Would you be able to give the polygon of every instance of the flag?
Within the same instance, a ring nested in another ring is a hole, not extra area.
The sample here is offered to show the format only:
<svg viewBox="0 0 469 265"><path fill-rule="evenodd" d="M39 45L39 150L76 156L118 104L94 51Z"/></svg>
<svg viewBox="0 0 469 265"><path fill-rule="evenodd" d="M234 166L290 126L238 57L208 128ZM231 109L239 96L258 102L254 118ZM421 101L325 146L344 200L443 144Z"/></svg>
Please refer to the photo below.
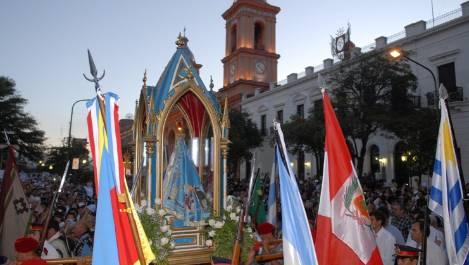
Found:
<svg viewBox="0 0 469 265"><path fill-rule="evenodd" d="M275 226L277 225L277 211L276 190L276 186L275 175L276 171L275 167L276 163L275 158L272 165L272 166L269 185L268 204L268 208L267 221L268 222Z"/></svg>
<svg viewBox="0 0 469 265"><path fill-rule="evenodd" d="M323 91L323 99L326 135L322 186L317 221L316 250L318 254L319 265L351 264L382 264L374 236L370 227L370 221L366 206L364 195L356 174L346 142L327 93Z"/></svg>
<svg viewBox="0 0 469 265"><path fill-rule="evenodd" d="M276 158L280 183L280 192L282 216L283 257L284 264L297 265L314 265L318 264L311 234L309 224L305 210L295 177L290 167L290 164L284 141L283 134L279 123L275 123L277 135L277 143L275 147Z"/></svg>
<svg viewBox="0 0 469 265"><path fill-rule="evenodd" d="M4 172L2 186L0 196L0 254L8 257L9 259L14 260L15 254L14 243L16 239L25 235L28 227L30 215L30 207L26 197L17 171L14 150L12 146L8 146L8 158L5 171Z"/></svg>
<svg viewBox="0 0 469 265"><path fill-rule="evenodd" d="M255 182L252 195L251 203L249 209L249 214L256 224L258 224L262 223L266 221L266 211L264 201L264 194L262 185L259 174L257 174L255 178Z"/></svg>
<svg viewBox="0 0 469 265"><path fill-rule="evenodd" d="M455 264L460 265L465 264L469 264L468 254L469 250L469 232L468 221L465 212L463 202L463 193L455 150L453 143L453 139L450 122L446 105L444 100L440 98L441 117L436 152L429 202L429 209L443 218L446 249L450 264Z"/></svg>
<svg viewBox="0 0 469 265"><path fill-rule="evenodd" d="M88 114L87 118L89 138L92 152L96 188L98 197L98 201L92 263L97 265L106 264L132 265L141 264L139 256L144 260L144 264L148 264L155 258L134 208L132 201L129 195L125 179L121 148L118 109L118 96L112 93L107 93L87 101Z"/></svg>

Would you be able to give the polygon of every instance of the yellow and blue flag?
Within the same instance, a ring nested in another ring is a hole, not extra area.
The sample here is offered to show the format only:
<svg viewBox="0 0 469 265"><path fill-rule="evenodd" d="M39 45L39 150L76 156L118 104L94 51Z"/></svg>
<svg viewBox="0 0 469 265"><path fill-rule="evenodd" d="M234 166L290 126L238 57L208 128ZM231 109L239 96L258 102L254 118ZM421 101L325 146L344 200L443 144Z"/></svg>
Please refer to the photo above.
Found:
<svg viewBox="0 0 469 265"><path fill-rule="evenodd" d="M111 93L102 94L98 91L98 96L87 102L88 114L88 131L93 160L96 192L98 199L92 263L97 265L104 264L133 265L150 263L155 258L134 208L132 201L129 195L125 179L121 148L118 109L118 95Z"/></svg>
<svg viewBox="0 0 469 265"><path fill-rule="evenodd" d="M444 230L447 252L450 263L460 265L465 264L469 264L468 256L469 250L469 227L463 204L463 193L455 150L453 143L453 137L447 109L444 99L440 99L441 117L433 174L428 208L444 219Z"/></svg>

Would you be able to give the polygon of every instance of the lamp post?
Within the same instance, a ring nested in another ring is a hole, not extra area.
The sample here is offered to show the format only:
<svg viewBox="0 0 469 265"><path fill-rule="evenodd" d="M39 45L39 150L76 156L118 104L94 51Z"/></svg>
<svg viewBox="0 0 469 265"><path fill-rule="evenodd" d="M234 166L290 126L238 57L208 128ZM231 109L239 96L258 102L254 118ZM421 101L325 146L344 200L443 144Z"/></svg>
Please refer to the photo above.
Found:
<svg viewBox="0 0 469 265"><path fill-rule="evenodd" d="M435 75L431 69L417 61L407 56L408 52L405 51L400 48L396 47L394 48L393 48L388 51L388 55L392 58L396 60L398 60L401 58L403 58L407 60L412 62L428 71L431 75L434 83L434 103L435 109L438 109L438 103L437 105L438 99L438 84Z"/></svg>
<svg viewBox="0 0 469 265"><path fill-rule="evenodd" d="M90 99L79 99L81 100L77 100L72 104L70 117L69 128L67 143L68 150L69 154L69 159L71 159L71 135L72 125L74 109L75 105L80 102L88 101Z"/></svg>
<svg viewBox="0 0 469 265"><path fill-rule="evenodd" d="M436 111L438 112L438 84L435 76L432 70L426 66L415 60L414 60L407 56L408 53L397 47L389 50L388 53L389 56L394 59L398 59L403 58L414 63L428 71L431 75L433 79L434 85L434 106ZM423 264L426 264L426 260L427 246L425 238L422 245L423 252L422 256ZM424 230L426 232L428 225L427 215L428 217L428 207L425 207ZM427 204L428 206L429 187L430 183L429 182L429 178L427 177ZM437 119L437 125L439 122Z"/></svg>
<svg viewBox="0 0 469 265"><path fill-rule="evenodd" d="M408 157L405 153L401 155L401 161L406 164L406 171L408 172L406 172L408 176L408 183L411 188L412 188L412 181L410 169L410 166L408 162L409 160L408 161Z"/></svg>

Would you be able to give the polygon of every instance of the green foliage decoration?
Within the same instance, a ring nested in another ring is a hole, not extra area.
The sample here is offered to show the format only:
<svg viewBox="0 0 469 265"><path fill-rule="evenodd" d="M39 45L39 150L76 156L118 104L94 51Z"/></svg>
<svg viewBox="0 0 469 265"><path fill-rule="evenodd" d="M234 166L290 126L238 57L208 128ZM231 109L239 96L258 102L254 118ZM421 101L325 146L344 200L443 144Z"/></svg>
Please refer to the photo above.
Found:
<svg viewBox="0 0 469 265"><path fill-rule="evenodd" d="M135 205L137 211L141 222L150 244L156 259L151 263L155 265L169 265L169 255L171 251L175 247L175 243L172 238L172 230L169 222L170 218L170 214L166 210L161 207L161 200L156 199L156 208L147 207L146 201L142 201L140 205Z"/></svg>
<svg viewBox="0 0 469 265"><path fill-rule="evenodd" d="M241 206L234 204L228 204L226 208L220 216L211 216L208 220L205 228L206 238L206 245L214 248L214 256L231 259L237 232L241 210ZM241 259L244 263L248 258L248 254L254 242L254 236L252 228L248 225L243 226L243 239L241 251Z"/></svg>

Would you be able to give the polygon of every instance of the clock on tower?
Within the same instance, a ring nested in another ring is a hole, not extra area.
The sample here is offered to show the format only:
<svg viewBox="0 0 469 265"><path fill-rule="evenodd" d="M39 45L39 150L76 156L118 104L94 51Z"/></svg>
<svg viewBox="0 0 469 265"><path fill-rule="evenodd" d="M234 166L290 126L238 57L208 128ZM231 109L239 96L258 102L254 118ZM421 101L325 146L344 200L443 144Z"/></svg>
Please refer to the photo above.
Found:
<svg viewBox="0 0 469 265"><path fill-rule="evenodd" d="M223 88L219 90L218 94L219 98L228 97L230 107L239 105L242 97L250 95L257 89L265 90L269 88L269 83L277 81L277 63L279 56L276 52L275 33L276 15L280 12L280 8L269 4L265 1L238 0L233 2L232 6L227 10L222 15L226 22L226 45L225 56L222 60L224 67L224 77Z"/></svg>

